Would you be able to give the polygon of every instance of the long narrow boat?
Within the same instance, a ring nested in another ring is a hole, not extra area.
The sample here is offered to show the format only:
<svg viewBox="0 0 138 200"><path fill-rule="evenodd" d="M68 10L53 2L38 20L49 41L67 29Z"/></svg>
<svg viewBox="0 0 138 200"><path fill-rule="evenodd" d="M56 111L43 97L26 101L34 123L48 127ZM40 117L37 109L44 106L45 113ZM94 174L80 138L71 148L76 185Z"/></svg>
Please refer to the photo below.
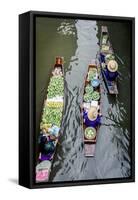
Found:
<svg viewBox="0 0 138 200"><path fill-rule="evenodd" d="M101 31L100 45L99 60L100 64L103 77L107 90L109 94L118 94L117 79L117 78L113 81L111 81L107 79L105 74L106 66L106 61L104 62L102 58L104 55L105 59L107 57L112 59L115 60L114 52L112 46L110 42L109 33L107 27L108 26L102 26L101 29Z"/></svg>
<svg viewBox="0 0 138 200"><path fill-rule="evenodd" d="M55 152L56 152L56 148L60 134L60 130L62 118L63 107L63 103L64 83L64 76L63 61L63 57L56 57L56 61L51 74L50 80L47 91L46 97L44 101L42 116L40 126L40 133L38 141L39 149L39 155L38 162L36 166L36 183L39 182L47 182L49 179L53 160Z"/></svg>
<svg viewBox="0 0 138 200"><path fill-rule="evenodd" d="M82 118L83 132L84 148L84 152L86 157L93 157L95 153L95 149L96 145L98 132L99 132L100 124L94 128L85 125L84 112L89 110L91 107L96 108L99 114L99 116L101 116L101 112L100 101L101 97L100 86L100 67L99 67L95 64L90 64L88 68L88 71L86 76L84 89L82 111ZM98 87L94 88L91 84L92 79L93 80L98 80L99 82L99 83ZM91 97L89 99L88 93L89 91ZM86 134L87 132L85 131L89 131L87 136ZM91 131L95 131L95 133L93 132Z"/></svg>

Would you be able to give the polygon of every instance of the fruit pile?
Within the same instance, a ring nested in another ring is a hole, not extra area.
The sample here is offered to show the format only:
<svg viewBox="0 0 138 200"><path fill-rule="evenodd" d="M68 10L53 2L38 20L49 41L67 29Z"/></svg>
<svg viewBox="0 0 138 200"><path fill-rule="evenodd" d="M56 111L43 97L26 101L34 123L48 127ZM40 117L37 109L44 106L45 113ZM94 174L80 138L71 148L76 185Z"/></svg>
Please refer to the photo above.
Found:
<svg viewBox="0 0 138 200"><path fill-rule="evenodd" d="M89 85L87 85L85 89L84 99L85 103L86 101L87 103L93 101L91 100L98 101L100 97L100 96L99 92L93 90L93 87Z"/></svg>
<svg viewBox="0 0 138 200"><path fill-rule="evenodd" d="M46 107L43 109L43 112L42 119L40 127L44 127L46 125L44 124L49 124L53 125L53 124L59 127L60 127L60 125L62 117L62 110L64 109L60 108L56 108Z"/></svg>
<svg viewBox="0 0 138 200"><path fill-rule="evenodd" d="M49 98L53 98L59 96L63 96L64 85L64 81L62 76L52 76L50 80L50 82L48 88L48 92L47 97Z"/></svg>
<svg viewBox="0 0 138 200"><path fill-rule="evenodd" d="M102 51L109 51L109 47L110 48L108 45L102 45Z"/></svg>
<svg viewBox="0 0 138 200"><path fill-rule="evenodd" d="M92 68L88 73L88 79L86 80L90 81L94 79L96 75L97 71L97 69L96 68Z"/></svg>
<svg viewBox="0 0 138 200"><path fill-rule="evenodd" d="M64 77L60 76L53 75L50 80L50 82L48 88L47 99L46 101L43 109L42 120L40 124L40 129L41 129L45 128L46 130L52 126L52 125L56 125L56 126L60 127L61 119L62 119L63 101L58 100L61 96L61 100L63 97L64 83L63 78ZM51 100L52 99L54 100Z"/></svg>
<svg viewBox="0 0 138 200"><path fill-rule="evenodd" d="M89 83L85 88L85 92L88 93L92 93L93 92L93 88Z"/></svg>
<svg viewBox="0 0 138 200"><path fill-rule="evenodd" d="M99 100L100 96L99 92L95 91L92 93L92 100L97 101Z"/></svg>
<svg viewBox="0 0 138 200"><path fill-rule="evenodd" d="M85 129L85 138L89 140L94 139L96 135L96 131L93 127L89 127Z"/></svg>

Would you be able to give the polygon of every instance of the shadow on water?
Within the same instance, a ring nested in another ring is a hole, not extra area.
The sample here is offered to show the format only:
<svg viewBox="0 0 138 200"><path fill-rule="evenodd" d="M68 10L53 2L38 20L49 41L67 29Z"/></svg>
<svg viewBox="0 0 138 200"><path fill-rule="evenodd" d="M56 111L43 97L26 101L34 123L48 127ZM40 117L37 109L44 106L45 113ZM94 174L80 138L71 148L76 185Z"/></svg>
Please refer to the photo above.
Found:
<svg viewBox="0 0 138 200"><path fill-rule="evenodd" d="M130 84L130 43L125 44L129 39L129 29L129 25L125 24L123 25L117 22L100 22L85 20L65 20L61 19L57 20L52 19L38 18L37 25L37 57L36 61L37 65L36 74L37 85L36 90L36 111L37 109L36 118L37 123L36 128L39 134L39 124L43 102L46 91L45 85L48 83L50 72L50 67L53 62L56 55L62 55L65 59L65 78L64 101L64 109L61 130L61 135L54 160L50 178L50 181L66 181L92 179L127 177L131 175L131 162L129 153L130 145L130 120L129 116L130 110L130 88L125 86ZM119 65L119 70L120 74L119 81L119 95L113 97L107 95L104 83L102 82L103 91L102 96L102 123L98 137L96 148L95 157L86 158L84 155L83 134L81 124L81 118L80 105L84 99L82 98L84 81L87 71L88 65L96 56L99 47L98 43L101 23L108 25L110 35L112 39L111 41L113 45ZM120 30L116 33L117 32L116 28Z"/></svg>

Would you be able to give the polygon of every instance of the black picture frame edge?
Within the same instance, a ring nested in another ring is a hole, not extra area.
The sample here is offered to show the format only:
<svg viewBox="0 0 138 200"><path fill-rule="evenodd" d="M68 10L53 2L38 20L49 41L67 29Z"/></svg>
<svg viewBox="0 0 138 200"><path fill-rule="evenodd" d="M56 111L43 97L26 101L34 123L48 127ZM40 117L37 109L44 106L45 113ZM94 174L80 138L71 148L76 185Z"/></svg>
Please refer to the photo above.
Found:
<svg viewBox="0 0 138 200"><path fill-rule="evenodd" d="M98 15L76 14L72 13L43 12L38 11L29 11L19 15L19 184L28 188L41 188L71 186L89 185L102 184L119 183L134 182L135 180L135 18L133 17L108 16ZM35 64L35 16L57 17L66 18L73 18L97 20L126 21L130 21L132 24L132 75L133 79L131 79L132 105L132 133L133 131L132 138L132 149L131 153L132 163L132 176L129 178L125 178L105 179L79 181L67 182L69 181L61 182L53 182L40 184L36 184L34 178L35 173L34 158L34 137L35 131L34 126L35 118L34 120L35 106L34 100L35 92L35 72L34 68ZM23 150L26 145L26 151ZM22 78L25 77L25 80Z"/></svg>
<svg viewBox="0 0 138 200"><path fill-rule="evenodd" d="M125 21L125 20L129 21L133 21L134 20L135 22L135 17L118 16L106 15L101 15L89 14L73 13L67 13L55 12L41 11L37 11L32 10L28 11L19 15L19 16L28 13L31 15L36 16L36 15L38 16L57 17L66 18L64 17L68 18L72 18L77 19L75 18L84 19L91 19L95 20L93 19L102 20L110 20L111 17L113 21L114 20L120 20L118 21L122 20Z"/></svg>
<svg viewBox="0 0 138 200"><path fill-rule="evenodd" d="M131 152L132 162L132 177L135 183L135 18L133 18L132 21L132 42L131 40L132 46L132 56L131 54L132 60L132 64L131 75L132 73L131 82L131 88L132 104L132 122L131 120L132 128L132 140L131 138L132 142L131 140L132 146Z"/></svg>
<svg viewBox="0 0 138 200"><path fill-rule="evenodd" d="M30 43L29 33L30 29L30 24L29 13L25 13L25 14L19 16L19 184L23 186L28 187L30 186L30 166L29 162L30 158L28 153L26 152L29 152L29 125L29 87L28 89L29 83L29 59L30 53L29 55ZM25 152L24 150L24 146L26 150Z"/></svg>

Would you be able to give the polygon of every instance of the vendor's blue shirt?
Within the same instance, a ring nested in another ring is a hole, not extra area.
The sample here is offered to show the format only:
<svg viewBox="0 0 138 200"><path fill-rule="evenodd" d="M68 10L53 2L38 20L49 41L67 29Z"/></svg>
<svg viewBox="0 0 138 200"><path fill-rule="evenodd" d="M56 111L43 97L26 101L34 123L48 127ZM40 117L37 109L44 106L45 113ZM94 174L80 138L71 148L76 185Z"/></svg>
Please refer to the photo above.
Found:
<svg viewBox="0 0 138 200"><path fill-rule="evenodd" d="M91 121L88 117L88 112L84 111L83 113L83 117L85 125L89 127L94 127L95 128L99 125L101 124L101 116L98 115L96 119L96 120Z"/></svg>
<svg viewBox="0 0 138 200"><path fill-rule="evenodd" d="M100 59L102 63L105 63L105 55L101 53L100 54Z"/></svg>
<svg viewBox="0 0 138 200"><path fill-rule="evenodd" d="M113 81L117 78L118 74L117 70L116 72L111 72L106 68L104 71L106 77L109 81Z"/></svg>

